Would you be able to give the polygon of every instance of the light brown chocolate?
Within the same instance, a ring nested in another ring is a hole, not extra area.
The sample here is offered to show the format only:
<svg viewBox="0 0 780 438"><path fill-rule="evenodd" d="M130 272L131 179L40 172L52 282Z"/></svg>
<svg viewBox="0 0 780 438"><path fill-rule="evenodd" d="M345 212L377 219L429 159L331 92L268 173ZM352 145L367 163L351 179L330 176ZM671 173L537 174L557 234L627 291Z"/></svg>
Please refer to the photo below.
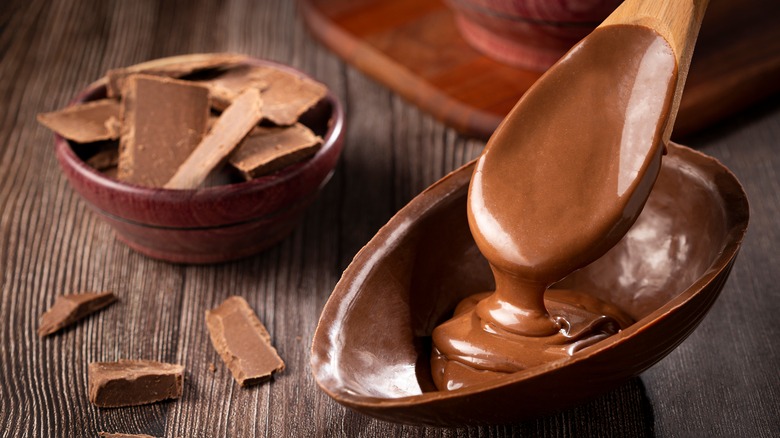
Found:
<svg viewBox="0 0 780 438"><path fill-rule="evenodd" d="M67 139L79 143L88 143L106 140L114 140L120 137L120 102L115 99L103 99L69 107L62 110L46 113L38 114L37 119L43 125Z"/></svg>
<svg viewBox="0 0 780 438"><path fill-rule="evenodd" d="M116 296L111 292L103 292L99 293L91 293L71 294L56 296L54 305L41 315L38 331L39 337L44 337L54 333L67 326L71 325L97 311L104 308L117 301Z"/></svg>
<svg viewBox="0 0 780 438"><path fill-rule="evenodd" d="M469 189L468 214L470 228L479 249L489 262L495 278L496 290L472 300L460 314L433 330L433 376L439 389L454 389L494 378L492 374L518 371L572 354L626 327L632 322L613 305L592 300L584 290L544 293L550 285L604 255L625 235L642 210L658 174L664 146L661 141L677 79L675 55L666 40L649 27L619 25L599 28L575 47L526 93L491 139L476 166Z"/></svg>
<svg viewBox="0 0 780 438"><path fill-rule="evenodd" d="M285 126L294 124L306 111L322 99L327 93L327 88L321 83L306 79L278 69L267 67L259 67L265 70L263 78L269 85L262 93L264 104L264 118L278 125Z"/></svg>
<svg viewBox="0 0 780 438"><path fill-rule="evenodd" d="M289 127L257 127L247 136L230 156L228 162L248 180L271 173L290 165L308 158L315 154L322 145L322 139L301 123L297 123Z"/></svg>
<svg viewBox="0 0 780 438"><path fill-rule="evenodd" d="M214 347L230 370L235 380L243 387L263 382L269 380L273 374L284 370L284 363L271 343L271 336L243 297L233 296L227 299L217 308L206 311L205 317L212 343Z"/></svg>
<svg viewBox="0 0 780 438"><path fill-rule="evenodd" d="M211 104L214 109L222 111L232 104L237 97L248 88L256 88L261 91L268 88L270 83L265 79L268 69L261 67L249 65L242 65L227 70L215 77L199 82L209 88L211 99Z"/></svg>
<svg viewBox="0 0 780 438"><path fill-rule="evenodd" d="M109 70L106 74L107 82L106 86L108 96L113 97L118 96L124 92L127 78L133 75L141 73L149 75L173 78L179 78L202 70L226 68L240 64L246 61L246 55L228 54L194 54L171 58L166 58L145 62L128 67Z"/></svg>
<svg viewBox="0 0 780 438"><path fill-rule="evenodd" d="M218 118L208 133L181 165L177 167L172 177L165 183L164 187L170 189L193 189L199 187L206 179L211 172L226 160L228 156L242 140L263 117L263 103L258 89L250 88L244 91Z"/></svg>
<svg viewBox="0 0 780 438"><path fill-rule="evenodd" d="M97 151L85 161L86 163L97 170L105 170L118 166L119 158L119 150L116 142L102 142L97 144Z"/></svg>
<svg viewBox="0 0 780 438"><path fill-rule="evenodd" d="M182 365L143 360L120 360L116 362L93 362L88 365L89 400L96 406L106 408L142 405L181 397L183 389L184 369Z"/></svg>
<svg viewBox="0 0 780 438"><path fill-rule="evenodd" d="M133 75L128 78L127 85L123 94L123 127L120 145L119 166L118 178L123 181L151 187L161 187L167 182L200 142L206 132L209 115L209 101L207 89L191 82L146 75Z"/></svg>

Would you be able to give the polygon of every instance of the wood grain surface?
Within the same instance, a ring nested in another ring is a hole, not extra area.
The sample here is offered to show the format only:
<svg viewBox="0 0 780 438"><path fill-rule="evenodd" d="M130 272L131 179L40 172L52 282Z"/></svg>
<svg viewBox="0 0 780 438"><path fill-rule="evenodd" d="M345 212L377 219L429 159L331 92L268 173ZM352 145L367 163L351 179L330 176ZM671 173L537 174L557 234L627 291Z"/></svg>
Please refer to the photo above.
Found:
<svg viewBox="0 0 780 438"><path fill-rule="evenodd" d="M697 331L662 362L622 387L584 406L521 424L463 429L435 429L381 422L343 408L318 390L309 370L310 342L321 310L339 276L359 248L409 199L446 173L478 155L484 143L466 139L350 67L313 41L303 26L294 2L287 0L233 1L3 0L0 9L0 436L95 437L99 431L139 433L170 437L343 436L497 437L502 436L724 436L771 437L780 432L780 390L777 316L780 312L780 177L780 103L777 98L686 141L727 164L742 181L751 199L751 224L744 246L719 300ZM293 235L263 254L237 262L211 266L182 266L153 261L126 248L68 186L55 161L52 134L35 122L36 113L60 108L109 68L176 54L213 51L239 52L292 64L328 84L346 105L348 142L335 175ZM267 327L288 368L271 383L241 390L209 343L203 313L234 293L245 297ZM185 393L180 400L133 408L97 409L87 402L87 363L121 358L148 359L182 363L186 368ZM121 302L61 333L42 340L36 336L39 315L52 304L57 293L114 290Z"/></svg>

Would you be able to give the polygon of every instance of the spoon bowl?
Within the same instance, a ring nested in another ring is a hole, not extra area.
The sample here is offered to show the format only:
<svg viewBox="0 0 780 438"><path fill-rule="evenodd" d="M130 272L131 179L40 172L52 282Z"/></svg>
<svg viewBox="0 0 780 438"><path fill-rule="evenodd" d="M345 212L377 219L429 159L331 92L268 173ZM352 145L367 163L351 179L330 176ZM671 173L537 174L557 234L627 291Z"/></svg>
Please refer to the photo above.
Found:
<svg viewBox="0 0 780 438"><path fill-rule="evenodd" d="M438 391L432 382L430 366L431 331L450 316L455 305L467 296L494 288L492 272L470 235L466 213L466 196L474 165L473 161L437 182L401 209L360 252L344 273L324 309L313 340L311 364L316 381L327 394L345 406L382 419L407 423L446 426L514 422L574 406L620 385L655 364L682 342L699 324L719 294L727 278L747 228L749 212L747 198L736 177L717 160L683 146L670 144L655 186L639 218L623 239L604 256L561 281L556 287L575 287L620 307L637 321L626 329L569 357L476 385L449 391Z"/></svg>

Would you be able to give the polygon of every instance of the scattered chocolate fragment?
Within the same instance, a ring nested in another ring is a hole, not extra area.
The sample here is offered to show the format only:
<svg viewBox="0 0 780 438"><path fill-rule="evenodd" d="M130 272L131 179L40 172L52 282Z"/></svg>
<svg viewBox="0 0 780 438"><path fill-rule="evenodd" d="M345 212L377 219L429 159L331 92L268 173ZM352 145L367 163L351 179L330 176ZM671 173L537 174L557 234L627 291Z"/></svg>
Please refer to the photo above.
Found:
<svg viewBox="0 0 780 438"><path fill-rule="evenodd" d="M143 73L149 75L179 78L202 70L224 68L244 63L247 59L246 55L230 54L193 54L172 58L167 58L140 63L129 67L109 70L106 75L107 79L106 87L108 96L113 97L123 93L126 79L133 74Z"/></svg>
<svg viewBox="0 0 780 438"><path fill-rule="evenodd" d="M99 432L99 437L104 438L157 438L151 435L141 434L135 434L117 433Z"/></svg>
<svg viewBox="0 0 780 438"><path fill-rule="evenodd" d="M274 172L289 165L307 158L315 154L322 145L322 139L302 124L297 123L289 127L274 127L270 128L260 127L255 128L243 141L229 157L229 163L239 171L247 180Z"/></svg>
<svg viewBox="0 0 780 438"><path fill-rule="evenodd" d="M100 293L92 293L70 294L57 296L53 306L41 315L38 333L39 337L44 337L54 333L67 326L72 324L101 309L117 301L116 296L111 292L104 292Z"/></svg>
<svg viewBox="0 0 780 438"><path fill-rule="evenodd" d="M86 143L119 138L120 132L120 102L114 99L103 99L68 107L59 111L38 114L37 119L43 125L67 139L80 143Z"/></svg>
<svg viewBox="0 0 780 438"><path fill-rule="evenodd" d="M263 382L269 380L274 373L284 370L284 363L271 343L270 336L266 329L252 310L244 298L237 296L227 298L218 308L206 311L206 323L213 345L231 372L234 378L242 387Z"/></svg>
<svg viewBox="0 0 780 438"><path fill-rule="evenodd" d="M90 402L99 407L118 407L142 405L180 397L183 389L183 375L184 367L180 365L143 360L120 360L116 362L91 362L88 367L89 394Z"/></svg>
<svg viewBox="0 0 780 438"><path fill-rule="evenodd" d="M123 127L120 145L118 173L120 180L151 187L161 187L166 183L197 146L206 131L209 115L209 101L207 89L194 83L172 79L145 75L133 75L128 78L123 97Z"/></svg>
<svg viewBox="0 0 780 438"><path fill-rule="evenodd" d="M196 188L202 184L211 171L224 162L230 153L263 117L263 103L258 89L248 88L219 117L209 132L180 166L175 170L175 174L165 183L164 187L170 189L191 189Z"/></svg>

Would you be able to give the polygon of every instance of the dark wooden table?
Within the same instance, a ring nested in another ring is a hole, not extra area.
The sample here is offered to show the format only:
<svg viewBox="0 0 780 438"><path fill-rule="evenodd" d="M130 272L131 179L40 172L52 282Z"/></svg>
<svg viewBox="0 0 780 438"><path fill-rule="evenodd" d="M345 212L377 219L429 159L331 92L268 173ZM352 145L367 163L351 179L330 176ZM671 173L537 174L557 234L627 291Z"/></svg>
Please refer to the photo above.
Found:
<svg viewBox="0 0 780 438"><path fill-rule="evenodd" d="M0 436L96 436L98 431L118 431L165 436L590 436L776 436L780 431L780 356L778 319L780 305L780 102L777 97L685 142L725 162L740 178L751 199L751 227L730 278L708 317L690 338L659 364L619 389L581 407L517 425L451 430L398 425L378 421L343 408L319 391L309 371L309 344L322 308L338 278L356 252L392 214L426 186L477 155L484 144L460 136L349 67L310 38L290 0L197 1L3 0L0 4L0 334ZM177 266L146 258L125 247L68 186L55 161L51 133L36 123L35 114L64 106L82 88L109 68L175 54L229 50L275 60L303 69L328 84L345 103L348 116L347 145L335 175L292 236L260 256L217 266ZM245 296L267 326L288 369L268 385L239 389L209 343L202 313L233 293ZM94 408L87 400L86 368L89 361L141 358L183 363L187 368L185 391L181 400L133 408L106 410ZM58 294L91 290L114 290L121 302L57 336L41 340L36 335L37 319Z"/></svg>

